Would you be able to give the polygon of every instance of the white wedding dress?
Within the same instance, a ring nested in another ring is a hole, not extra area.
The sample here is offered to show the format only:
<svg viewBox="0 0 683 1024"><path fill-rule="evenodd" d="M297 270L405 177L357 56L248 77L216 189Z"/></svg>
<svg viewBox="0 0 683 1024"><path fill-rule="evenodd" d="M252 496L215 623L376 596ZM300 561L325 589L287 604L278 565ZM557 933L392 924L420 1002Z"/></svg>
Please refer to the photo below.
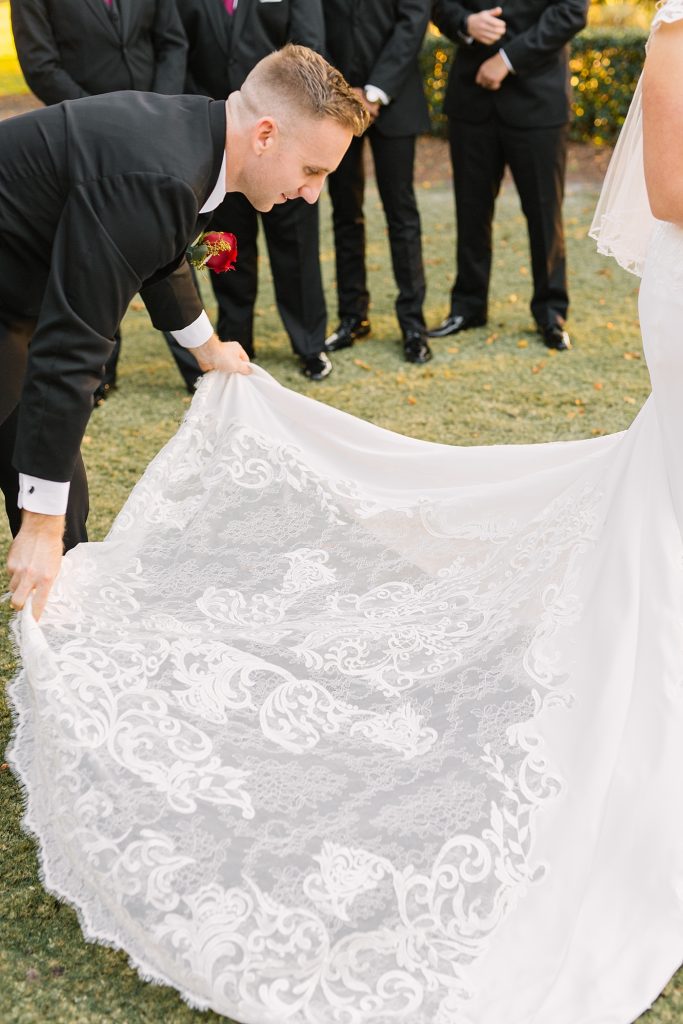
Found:
<svg viewBox="0 0 683 1024"><path fill-rule="evenodd" d="M23 669L11 688L18 723L9 757L27 792L26 828L37 836L45 886L77 907L85 937L124 948L144 977L174 985L189 1003L250 1024L627 1024L648 1008L683 958L683 229L661 224L649 242L641 293L642 328L654 392L628 431L614 436L557 444L459 449L400 437L291 392L256 367L251 377L210 375L202 383L181 429L147 469L104 543L81 545L68 556L40 626L26 609L17 626ZM683 0L669 0L657 18L683 18ZM622 255L615 233L602 246Z"/></svg>

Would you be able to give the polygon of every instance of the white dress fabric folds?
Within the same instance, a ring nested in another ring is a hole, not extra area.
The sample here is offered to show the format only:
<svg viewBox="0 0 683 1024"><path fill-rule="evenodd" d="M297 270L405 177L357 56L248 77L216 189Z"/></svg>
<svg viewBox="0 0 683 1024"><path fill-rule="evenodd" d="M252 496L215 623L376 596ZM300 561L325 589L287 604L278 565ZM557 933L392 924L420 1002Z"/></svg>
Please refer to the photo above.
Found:
<svg viewBox="0 0 683 1024"><path fill-rule="evenodd" d="M82 545L69 554L39 626L26 608L16 627L23 668L11 688L17 723L9 760L26 788L26 827L37 837L45 886L77 908L85 936L123 948L144 977L174 985L189 1003L250 1024L627 1024L653 1001L683 959L683 254L683 230L659 224L650 242L641 294L641 318L654 392L626 433L591 440L530 446L448 447L398 436L284 389L257 366L250 377L206 376L178 433L149 466L104 542Z"/></svg>

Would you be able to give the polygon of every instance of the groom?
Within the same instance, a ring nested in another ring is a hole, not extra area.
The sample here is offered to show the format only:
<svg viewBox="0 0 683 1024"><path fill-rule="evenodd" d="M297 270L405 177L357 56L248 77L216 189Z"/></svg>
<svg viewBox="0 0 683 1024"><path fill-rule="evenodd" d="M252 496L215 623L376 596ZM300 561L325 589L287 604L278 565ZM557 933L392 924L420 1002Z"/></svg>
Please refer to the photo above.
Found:
<svg viewBox="0 0 683 1024"><path fill-rule="evenodd" d="M327 175L337 167L354 134L363 132L368 117L340 73L310 49L291 45L258 63L241 88L225 102L197 96L171 97L129 91L70 101L0 123L0 482L14 539L8 559L13 607L21 608L32 593L35 618L40 617L65 549L86 538L87 485L79 448L115 333L133 295L139 291L156 328L169 331L192 352L203 371L250 372L248 356L237 342L222 343L213 332L188 271L184 253L228 191L242 192L259 212L300 197L314 204Z"/></svg>

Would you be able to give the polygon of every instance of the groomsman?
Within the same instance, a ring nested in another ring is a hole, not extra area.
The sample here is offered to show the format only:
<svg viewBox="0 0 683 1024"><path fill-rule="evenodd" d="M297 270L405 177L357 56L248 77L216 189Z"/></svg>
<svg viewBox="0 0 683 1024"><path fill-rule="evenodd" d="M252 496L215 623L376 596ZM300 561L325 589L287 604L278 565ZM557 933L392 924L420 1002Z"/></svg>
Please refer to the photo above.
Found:
<svg viewBox="0 0 683 1024"><path fill-rule="evenodd" d="M394 277L398 288L396 314L402 332L404 355L409 362L424 363L431 359L423 314L425 291L420 222L413 184L416 135L429 130L430 124L418 60L418 56L430 15L430 0L324 0L328 56L356 90L373 120L368 135L374 161L377 184L387 221ZM367 286L365 251L363 138L355 138L338 170L329 178L335 240L339 325L327 341L328 352L345 348L371 331L368 316L370 298Z"/></svg>
<svg viewBox="0 0 683 1024"><path fill-rule="evenodd" d="M570 100L567 44L586 24L589 0L511 0L503 7L491 7L486 0L435 0L432 18L443 34L458 44L443 107L448 116L457 223L456 278L451 294L449 314L429 336L444 337L486 323L492 252L491 241L494 206L506 165L510 167L527 222L534 284L530 309L546 347L567 350L572 344L564 326L569 306L562 213Z"/></svg>
<svg viewBox="0 0 683 1024"><path fill-rule="evenodd" d="M196 96L166 96L124 92L67 102L0 122L0 416L0 480L14 540L8 560L13 607L20 608L33 593L35 618L39 617L60 564L62 551L86 538L87 486L79 447L92 407L92 396L121 319L133 295L139 290L156 328L170 331L195 356L200 369L249 373L249 358L238 342L222 343L213 331L188 270L186 248L208 224L212 212L229 191L241 192L262 213L289 200L316 203L327 175L337 167L354 133L361 133L368 123L364 109L341 75L319 55L303 47L290 46L262 60L227 102Z"/></svg>
<svg viewBox="0 0 683 1024"><path fill-rule="evenodd" d="M222 99L241 87L246 76L260 59L291 41L322 53L325 41L321 0L176 0L189 45L186 92ZM294 352L300 357L302 373L311 379L322 380L333 368L324 350L326 311L319 259L318 206L299 201L278 206L260 216L270 260L277 305ZM258 214L245 197L233 192L214 213L212 228L233 232L238 240L239 259L234 273L213 276L211 280L218 306L217 332L220 338L238 340L249 354L254 355L254 316L258 279Z"/></svg>
<svg viewBox="0 0 683 1024"><path fill-rule="evenodd" d="M121 90L150 91L165 94L183 93L185 80L187 44L174 0L11 0L12 25L19 62L28 85L43 103L50 105L66 100ZM115 385L120 348L120 334L116 335L114 348L107 362L104 376L97 390L96 401L102 401ZM173 354L188 388L192 389L198 373L196 363L184 350L175 348Z"/></svg>

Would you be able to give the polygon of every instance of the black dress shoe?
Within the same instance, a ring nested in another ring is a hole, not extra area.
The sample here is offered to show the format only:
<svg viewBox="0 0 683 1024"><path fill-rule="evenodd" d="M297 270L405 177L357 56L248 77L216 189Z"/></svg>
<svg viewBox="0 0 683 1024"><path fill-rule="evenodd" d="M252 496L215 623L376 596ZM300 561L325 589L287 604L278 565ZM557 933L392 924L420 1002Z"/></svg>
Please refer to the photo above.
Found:
<svg viewBox="0 0 683 1024"><path fill-rule="evenodd" d="M404 350L404 354L406 361L417 364L424 364L432 359L432 353L428 343L426 333L421 331L412 331L405 334L403 340Z"/></svg>
<svg viewBox="0 0 683 1024"><path fill-rule="evenodd" d="M355 340L366 336L370 333L371 327L369 320L359 317L343 317L337 328L325 341L325 347L328 352L337 351L346 348L351 347Z"/></svg>
<svg viewBox="0 0 683 1024"><path fill-rule="evenodd" d="M485 325L486 321L486 317L468 317L460 314L450 313L442 322L439 326L427 332L428 337L435 338L440 338L455 334L461 331Z"/></svg>
<svg viewBox="0 0 683 1024"><path fill-rule="evenodd" d="M116 389L117 385L114 383L103 383L98 386L93 395L94 403L94 408L96 408L104 404L104 403L112 391Z"/></svg>
<svg viewBox="0 0 683 1024"><path fill-rule="evenodd" d="M563 351L571 349L572 345L570 337L566 330L564 330L560 324L556 323L545 327L539 327L539 331L543 338L544 344L549 348Z"/></svg>
<svg viewBox="0 0 683 1024"><path fill-rule="evenodd" d="M324 351L319 353L307 356L301 358L301 371L303 375L312 380L319 381L325 379L332 371L333 367L331 362Z"/></svg>

